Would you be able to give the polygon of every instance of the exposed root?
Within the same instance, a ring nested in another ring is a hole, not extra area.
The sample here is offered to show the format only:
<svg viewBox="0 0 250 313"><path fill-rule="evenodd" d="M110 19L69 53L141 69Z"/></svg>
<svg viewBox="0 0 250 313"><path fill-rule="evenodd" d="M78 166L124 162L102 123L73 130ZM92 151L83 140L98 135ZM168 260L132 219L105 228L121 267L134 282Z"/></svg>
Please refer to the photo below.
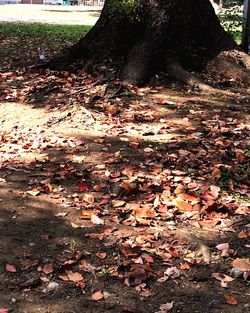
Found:
<svg viewBox="0 0 250 313"><path fill-rule="evenodd" d="M167 59L166 66L166 70L169 75L173 78L185 84L195 90L199 91L203 93L208 93L212 95L219 95L228 97L229 96L235 96L235 93L231 92L227 90L223 90L212 87L205 83L200 79L193 74L183 68L179 63L179 62L173 59ZM249 81L250 77L249 75L250 71L242 68L234 62L226 60L226 61L231 63L229 65L228 63L223 66L228 66L228 70L227 72L229 76L230 67L234 74L237 69L239 75L244 76L245 82ZM215 76L224 77L223 72L219 72L219 70L215 70L215 66L212 67L215 71L213 73ZM246 89L245 92L247 94L249 93L249 89ZM223 68L220 64L220 68L223 69ZM225 76L228 78L230 77Z"/></svg>
<svg viewBox="0 0 250 313"><path fill-rule="evenodd" d="M248 85L250 85L250 57L246 53L239 51L232 51L228 52L224 51L218 55L218 56L207 64L207 71L213 75L221 77L241 83Z"/></svg>
<svg viewBox="0 0 250 313"><path fill-rule="evenodd" d="M193 89L203 92L216 94L220 91L208 85L203 82L193 74L184 69L179 63L178 61L172 59L168 59L166 63L166 70L169 75L173 78L189 86Z"/></svg>
<svg viewBox="0 0 250 313"><path fill-rule="evenodd" d="M181 240L185 240L187 242L193 247L196 252L197 256L201 256L201 257L204 262L204 263L208 264L210 263L211 255L209 247L203 243L200 239L193 235L189 232L188 231L178 230L175 235L176 238Z"/></svg>

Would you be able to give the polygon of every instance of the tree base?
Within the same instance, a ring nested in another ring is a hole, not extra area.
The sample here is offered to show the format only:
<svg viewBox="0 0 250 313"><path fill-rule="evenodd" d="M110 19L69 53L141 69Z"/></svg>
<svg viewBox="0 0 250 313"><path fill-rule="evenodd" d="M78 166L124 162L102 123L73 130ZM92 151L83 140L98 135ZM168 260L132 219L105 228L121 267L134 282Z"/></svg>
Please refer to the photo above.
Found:
<svg viewBox="0 0 250 313"><path fill-rule="evenodd" d="M94 64L111 60L120 63L118 71L120 79L126 83L140 86L145 84L153 75L160 71L166 71L171 77L202 91L211 92L212 88L197 78L191 71L207 71L209 74L243 84L250 85L250 57L242 51L224 30L220 24L209 0L198 1L194 0L186 0L183 4L182 0L167 1L155 0L150 1L138 0L140 4L140 10L133 14L137 15L133 19L119 15L110 17L113 0L106 0L101 16L97 23L84 38L49 63L52 68L64 66L79 58L83 59L87 65Z"/></svg>

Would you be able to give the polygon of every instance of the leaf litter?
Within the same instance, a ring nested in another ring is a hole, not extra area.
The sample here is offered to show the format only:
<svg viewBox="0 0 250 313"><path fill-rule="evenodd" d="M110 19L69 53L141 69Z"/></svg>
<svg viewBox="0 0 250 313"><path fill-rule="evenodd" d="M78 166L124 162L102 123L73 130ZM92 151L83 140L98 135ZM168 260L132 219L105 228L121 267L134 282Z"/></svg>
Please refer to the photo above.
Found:
<svg viewBox="0 0 250 313"><path fill-rule="evenodd" d="M118 293L124 312L168 312L176 309L186 313L183 303L190 297L187 292L190 288L196 295L195 282L208 289L208 302L202 298L202 311L214 301L224 301L242 311L247 303L244 294L249 269L241 266L249 263L247 257L249 230L247 219L249 212L249 126L247 118L247 104L234 99L240 111L230 108L229 99L224 99L224 106L216 99L212 101L204 96L190 93L177 85L162 92L162 87L156 84L146 88L127 88L113 98L109 92L118 88L115 78L103 84L104 74L92 75L82 71L77 74L66 71L34 71L22 68L14 71L10 62L2 69L1 78L5 84L5 91L1 94L0 117L0 184L7 185L8 198L14 195L21 204L11 209L21 230L22 248L17 248L17 258L14 262L6 247L5 253L6 285L9 280L8 275L14 275L13 285L30 292L55 293L61 288L99 303L107 301ZM26 220L39 214L42 207L39 203L48 202L53 214L43 221L37 223L38 237L34 229L31 238L26 237ZM6 293L2 311L8 312L9 297ZM221 282L210 292L210 284L215 279ZM142 298L145 304L140 310L136 309ZM189 284L184 291L179 285ZM178 291L169 293L169 286ZM71 232L81 234L75 239ZM43 288L57 284L55 288ZM36 250L41 245L41 254ZM103 312L101 308L95 312Z"/></svg>

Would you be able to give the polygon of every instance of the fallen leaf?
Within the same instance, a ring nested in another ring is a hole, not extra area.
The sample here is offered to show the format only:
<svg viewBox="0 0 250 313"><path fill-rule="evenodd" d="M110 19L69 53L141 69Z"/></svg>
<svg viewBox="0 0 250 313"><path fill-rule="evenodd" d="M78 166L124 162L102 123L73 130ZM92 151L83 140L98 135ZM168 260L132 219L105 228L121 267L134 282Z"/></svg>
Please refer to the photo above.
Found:
<svg viewBox="0 0 250 313"><path fill-rule="evenodd" d="M157 216L157 215L154 209L149 208L149 207L146 206L141 208L136 208L134 211L134 215L135 213L136 217L145 218L153 218Z"/></svg>
<svg viewBox="0 0 250 313"><path fill-rule="evenodd" d="M89 187L84 183L80 181L80 183L79 181L76 185L80 190L81 191L88 191L89 189Z"/></svg>
<svg viewBox="0 0 250 313"><path fill-rule="evenodd" d="M164 304L163 303L160 307L160 310L154 313L167 313L172 309L174 305L174 301L172 301L172 302Z"/></svg>
<svg viewBox="0 0 250 313"><path fill-rule="evenodd" d="M98 225L104 225L104 220L103 220L96 215L97 214L92 213L91 218L92 223Z"/></svg>
<svg viewBox="0 0 250 313"><path fill-rule="evenodd" d="M95 201L95 199L93 195L91 194L85 194L83 198L83 200L89 204L93 204Z"/></svg>
<svg viewBox="0 0 250 313"><path fill-rule="evenodd" d="M172 278L173 279L179 278L181 274L179 270L175 267L170 267L164 272L164 276L165 275Z"/></svg>
<svg viewBox="0 0 250 313"><path fill-rule="evenodd" d="M221 282L221 286L224 288L227 288L228 286L228 282L230 282L234 280L235 279L229 276L221 273L212 273L212 277L220 281Z"/></svg>
<svg viewBox="0 0 250 313"><path fill-rule="evenodd" d="M38 264L38 260L27 259L23 261L20 263L20 266L21 270L25 270L31 268L29 267L36 266Z"/></svg>
<svg viewBox="0 0 250 313"><path fill-rule="evenodd" d="M149 289L146 289L140 292L140 296L141 296L146 298L152 296L152 294Z"/></svg>
<svg viewBox="0 0 250 313"><path fill-rule="evenodd" d="M76 281L76 286L81 289L84 289L86 287L86 283L82 281L78 281L77 283Z"/></svg>
<svg viewBox="0 0 250 313"><path fill-rule="evenodd" d="M6 268L7 271L12 273L17 272L16 267L14 265L10 264L6 264L5 268Z"/></svg>
<svg viewBox="0 0 250 313"><path fill-rule="evenodd" d="M69 280L74 282L78 282L83 280L83 276L78 272L71 272L67 273Z"/></svg>
<svg viewBox="0 0 250 313"><path fill-rule="evenodd" d="M123 206L126 202L122 200L113 200L112 202L112 206L116 208L116 207L120 207Z"/></svg>
<svg viewBox="0 0 250 313"><path fill-rule="evenodd" d="M61 274L57 276L59 277L58 278L64 281L69 281L69 278L67 274Z"/></svg>
<svg viewBox="0 0 250 313"><path fill-rule="evenodd" d="M240 239L247 238L249 237L250 233L249 231L241 231L238 235L238 236Z"/></svg>
<svg viewBox="0 0 250 313"><path fill-rule="evenodd" d="M229 243L220 243L222 244L218 244L216 247L217 249L221 251L225 250L229 250Z"/></svg>
<svg viewBox="0 0 250 313"><path fill-rule="evenodd" d="M190 269L190 265L186 262L180 264L180 269L182 270L186 270Z"/></svg>
<svg viewBox="0 0 250 313"><path fill-rule="evenodd" d="M38 196L40 193L40 191L38 190L29 190L26 192L30 195L34 196Z"/></svg>
<svg viewBox="0 0 250 313"><path fill-rule="evenodd" d="M9 309L4 308L0 308L0 313L9 313Z"/></svg>
<svg viewBox="0 0 250 313"><path fill-rule="evenodd" d="M53 264L49 263L45 265L42 270L44 272L42 273L48 274L52 273L54 271Z"/></svg>
<svg viewBox="0 0 250 313"><path fill-rule="evenodd" d="M102 299L104 298L102 297L104 297L102 292L101 291L97 291L93 293L91 297L92 300L94 301L98 301Z"/></svg>
<svg viewBox="0 0 250 313"><path fill-rule="evenodd" d="M238 303L238 301L233 295L229 294L224 294L224 297L228 304L233 305L237 305Z"/></svg>
<svg viewBox="0 0 250 313"><path fill-rule="evenodd" d="M180 210L185 211L193 211L193 206L190 204L184 201L177 198L173 200L173 204L179 208Z"/></svg>
<svg viewBox="0 0 250 313"><path fill-rule="evenodd" d="M91 220L91 217L93 212L88 210L83 210L82 212L82 216L79 218L86 220Z"/></svg>
<svg viewBox="0 0 250 313"><path fill-rule="evenodd" d="M199 202L199 198L195 196L193 196L189 194L184 193L180 193L179 195L178 193L178 198L181 200L185 200L191 202L192 205L198 202Z"/></svg>
<svg viewBox="0 0 250 313"><path fill-rule="evenodd" d="M103 252L100 252L96 253L96 256L101 259L105 259L107 255L107 253Z"/></svg>
<svg viewBox="0 0 250 313"><path fill-rule="evenodd" d="M232 263L233 267L240 270L245 271L250 271L250 259L237 258L238 259L235 259Z"/></svg>

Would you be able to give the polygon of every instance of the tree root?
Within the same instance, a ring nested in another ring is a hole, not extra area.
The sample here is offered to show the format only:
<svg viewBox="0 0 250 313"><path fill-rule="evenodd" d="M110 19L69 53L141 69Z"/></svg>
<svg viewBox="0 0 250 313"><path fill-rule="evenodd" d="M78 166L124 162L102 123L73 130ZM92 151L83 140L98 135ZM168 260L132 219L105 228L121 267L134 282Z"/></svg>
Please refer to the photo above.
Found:
<svg viewBox="0 0 250 313"><path fill-rule="evenodd" d="M244 84L248 86L250 85L250 57L246 53L239 51L234 50L232 51L223 51L215 58L207 64L207 71L213 75L235 81Z"/></svg>
<svg viewBox="0 0 250 313"><path fill-rule="evenodd" d="M178 61L171 59L167 59L166 62L166 70L169 75L173 78L189 86L193 89L204 92L215 92L216 89L208 85L203 82L193 74L189 72L182 67Z"/></svg>
<svg viewBox="0 0 250 313"><path fill-rule="evenodd" d="M211 86L207 84L200 79L196 76L183 68L177 60L173 59L166 59L166 70L169 75L174 79L183 83L190 87L194 90L204 93L208 93L212 95L219 95L228 97L231 96L235 96L235 93L231 92L227 90L222 90ZM225 76L223 71L220 73L216 66L211 64L211 68L208 67L210 74L213 67L214 71L211 73L215 76L221 77L228 78L231 72L236 73L244 79L244 81L248 86L250 82L250 74L249 76L250 71L246 69L242 68L234 62L230 60L225 60L225 62L231 62L224 64L224 68L228 68L227 72L226 72L228 76ZM244 91L248 94L250 89L248 88ZM220 62L219 66L222 71L223 67ZM229 79L232 79L231 75Z"/></svg>
<svg viewBox="0 0 250 313"><path fill-rule="evenodd" d="M176 238L180 240L184 240L191 245L192 248L194 248L196 255L201 257L204 263L209 264L210 262L211 257L211 253L209 247L203 243L200 239L190 233L190 232L182 230L178 230L175 235Z"/></svg>

